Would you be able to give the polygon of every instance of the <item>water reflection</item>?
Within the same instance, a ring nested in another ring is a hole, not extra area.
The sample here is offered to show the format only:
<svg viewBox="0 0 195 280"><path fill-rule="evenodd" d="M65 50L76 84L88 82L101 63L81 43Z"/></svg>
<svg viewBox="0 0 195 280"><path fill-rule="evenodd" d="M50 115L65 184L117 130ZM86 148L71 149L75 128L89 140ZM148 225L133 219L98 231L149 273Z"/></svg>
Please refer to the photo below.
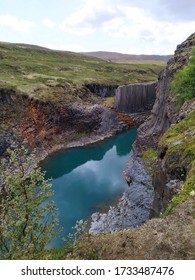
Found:
<svg viewBox="0 0 195 280"><path fill-rule="evenodd" d="M53 178L52 184L55 192L54 199L59 210L58 215L60 226L64 228L61 238L71 232L71 227L74 226L76 221L82 219L87 219L93 212L97 211L97 205L108 204L116 197L121 194L127 186L122 174L122 172L133 142L136 136L136 129L131 129L131 130L92 146L72 149L62 151L51 156L43 163L42 168L47 171L47 176ZM59 238L54 241L53 245L58 246L62 246L62 240Z"/></svg>

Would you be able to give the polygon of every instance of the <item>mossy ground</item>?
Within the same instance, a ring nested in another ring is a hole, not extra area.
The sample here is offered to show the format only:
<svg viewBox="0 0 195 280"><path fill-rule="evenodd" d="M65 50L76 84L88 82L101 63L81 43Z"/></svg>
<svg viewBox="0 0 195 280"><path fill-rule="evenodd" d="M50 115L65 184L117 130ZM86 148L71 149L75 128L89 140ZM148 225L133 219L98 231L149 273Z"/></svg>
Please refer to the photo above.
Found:
<svg viewBox="0 0 195 280"><path fill-rule="evenodd" d="M194 99L195 97L195 78L194 80L195 72L195 48L192 48L190 57L188 64L186 67L180 70L176 71L176 72L173 79L171 83L171 91L176 95L177 99L178 107L182 106L185 101Z"/></svg>

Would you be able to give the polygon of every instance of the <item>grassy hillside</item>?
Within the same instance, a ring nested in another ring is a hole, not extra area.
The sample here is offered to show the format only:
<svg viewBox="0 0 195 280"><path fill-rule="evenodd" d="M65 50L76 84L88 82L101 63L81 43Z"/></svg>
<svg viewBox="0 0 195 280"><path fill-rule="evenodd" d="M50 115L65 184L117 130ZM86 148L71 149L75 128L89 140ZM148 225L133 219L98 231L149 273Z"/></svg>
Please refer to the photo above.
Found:
<svg viewBox="0 0 195 280"><path fill-rule="evenodd" d="M107 60L118 63L122 63L139 64L149 64L164 65L165 67L165 62L167 62L171 57L171 55L143 55L125 54L114 52L98 51L96 52L84 52L83 54L96 57L102 59Z"/></svg>
<svg viewBox="0 0 195 280"><path fill-rule="evenodd" d="M0 88L8 88L13 87L18 89L23 92L28 93L34 92L41 87L55 87L56 84L62 83L68 85L68 86L73 85L81 86L88 83L95 83L105 85L119 85L138 82L142 82L155 80L157 77L157 73L162 69L162 65L149 64L118 64L106 61L96 58L76 53L61 51L56 51L36 46L20 44L13 44L0 42Z"/></svg>

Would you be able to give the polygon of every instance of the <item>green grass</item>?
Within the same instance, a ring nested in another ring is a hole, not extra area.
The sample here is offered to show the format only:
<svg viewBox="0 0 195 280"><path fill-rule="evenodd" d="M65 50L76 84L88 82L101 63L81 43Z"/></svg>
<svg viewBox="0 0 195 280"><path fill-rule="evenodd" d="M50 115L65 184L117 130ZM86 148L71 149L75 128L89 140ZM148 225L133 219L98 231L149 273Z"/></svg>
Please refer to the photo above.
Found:
<svg viewBox="0 0 195 280"><path fill-rule="evenodd" d="M89 83L95 83L103 85L112 85L116 86L131 83L151 81L155 80L159 71L164 67L161 65L147 63L139 64L120 64L109 62L96 58L76 53L61 51L56 51L35 46L4 43L0 43L0 88L6 88L13 87L18 89L22 92L26 92L28 94L34 94L37 98L41 98L34 91L42 85L51 86L52 84L67 84L71 89L71 85L79 87Z"/></svg>
<svg viewBox="0 0 195 280"><path fill-rule="evenodd" d="M171 88L172 92L176 95L177 99L178 107L181 107L186 100L190 100L194 98L195 98L195 53L195 49L194 47L191 51L191 57L188 64L184 69L180 70L178 70L175 74L171 84Z"/></svg>

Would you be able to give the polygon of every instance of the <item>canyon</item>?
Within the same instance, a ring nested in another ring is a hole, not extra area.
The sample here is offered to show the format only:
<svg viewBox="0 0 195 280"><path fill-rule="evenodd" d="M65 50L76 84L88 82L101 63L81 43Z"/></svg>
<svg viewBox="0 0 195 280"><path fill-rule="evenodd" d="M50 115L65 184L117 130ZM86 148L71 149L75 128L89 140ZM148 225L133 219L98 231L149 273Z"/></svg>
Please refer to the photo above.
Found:
<svg viewBox="0 0 195 280"><path fill-rule="evenodd" d="M194 116L195 100L186 101L180 109L177 105L177 97L171 93L170 85L176 72L188 65L191 55L191 51L195 44L195 34L192 34L188 39L178 46L173 57L169 60L164 70L159 73L157 82L148 81L127 83L122 85L111 84L85 83L81 87L58 81L49 82L36 88L31 96L17 88L1 88L0 93L0 156L6 156L6 149L14 140L20 143L26 138L28 142L29 151L36 150L37 162L56 150L69 147L85 145L98 141L115 134L127 128L131 125L140 125L138 129L138 137L134 144L124 171L124 175L130 187L123 194L117 205L111 207L107 213L96 213L92 215L90 234L84 235L68 254L64 253L63 258L74 259L91 259L92 255L100 259L164 259L193 259L195 246L193 235L194 221L193 217L194 201L193 191L195 186L194 175L194 151L193 147L194 135ZM112 108L105 107L103 102L104 98L113 97L116 93L115 102ZM136 116L152 110L146 120ZM41 99L36 96L44 96L45 92L52 93L51 98ZM158 218L163 212L167 213L164 217ZM98 233L106 233L99 237ZM186 194L179 200L182 193ZM175 203L173 197L178 197ZM112 242L117 246L111 246Z"/></svg>
<svg viewBox="0 0 195 280"><path fill-rule="evenodd" d="M113 135L133 125L137 125L145 119L148 114L148 108L144 109L146 114L126 116L117 110L104 106L103 101L115 92L116 88L93 84L84 86L81 89L71 93L67 103L66 95L67 87L58 83L55 87L55 91L62 95L61 100L56 103L52 101L48 100L47 101L31 98L26 94L21 94L18 90L12 89L0 89L0 119L1 123L0 130L0 156L4 154L12 141L17 141L21 143L26 138L30 149L36 149L39 159L44 157L48 154L61 148L66 147L83 145L97 141ZM136 113L141 113L138 109ZM77 99L79 94L80 101ZM40 87L39 92L43 90Z"/></svg>

